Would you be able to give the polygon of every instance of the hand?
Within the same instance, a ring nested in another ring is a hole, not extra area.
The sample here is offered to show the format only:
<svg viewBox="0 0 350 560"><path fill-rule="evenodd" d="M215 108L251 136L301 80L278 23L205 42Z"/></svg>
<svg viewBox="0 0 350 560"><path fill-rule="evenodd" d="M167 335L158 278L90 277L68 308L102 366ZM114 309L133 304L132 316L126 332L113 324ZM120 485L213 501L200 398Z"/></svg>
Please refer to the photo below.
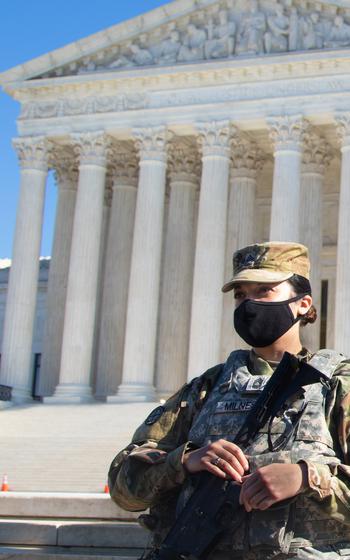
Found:
<svg viewBox="0 0 350 560"><path fill-rule="evenodd" d="M307 467L305 463L297 464L274 463L258 469L253 473L242 478L242 486L240 494L240 504L244 505L247 512L250 512L252 509L265 510L275 503L288 498L293 497L304 490L307 486Z"/></svg>
<svg viewBox="0 0 350 560"><path fill-rule="evenodd" d="M188 472L193 473L206 470L219 477L224 478L231 478L238 483L242 483L242 476L249 468L248 462L242 450L236 445L223 439L219 440L201 448L185 454L183 458L183 464Z"/></svg>

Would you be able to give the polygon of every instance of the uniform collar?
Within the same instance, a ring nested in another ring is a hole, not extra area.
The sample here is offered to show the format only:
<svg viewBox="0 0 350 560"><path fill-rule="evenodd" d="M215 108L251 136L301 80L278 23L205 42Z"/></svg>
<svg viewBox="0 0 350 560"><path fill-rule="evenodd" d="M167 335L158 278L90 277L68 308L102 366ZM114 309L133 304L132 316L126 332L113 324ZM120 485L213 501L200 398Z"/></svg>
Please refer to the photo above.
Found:
<svg viewBox="0 0 350 560"><path fill-rule="evenodd" d="M271 376L279 363L274 361L267 361L257 355L255 351L251 348L248 359L248 366L249 372L253 375L264 375ZM303 347L297 357L307 361L311 358L312 354L305 348Z"/></svg>

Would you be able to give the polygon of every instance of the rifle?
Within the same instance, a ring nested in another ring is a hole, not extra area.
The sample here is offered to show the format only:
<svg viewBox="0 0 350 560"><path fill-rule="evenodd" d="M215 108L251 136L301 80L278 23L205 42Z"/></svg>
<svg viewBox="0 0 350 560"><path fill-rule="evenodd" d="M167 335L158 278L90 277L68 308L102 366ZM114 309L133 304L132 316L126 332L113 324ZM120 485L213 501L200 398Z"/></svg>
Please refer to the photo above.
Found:
<svg viewBox="0 0 350 560"><path fill-rule="evenodd" d="M197 486L188 502L169 531L159 549L152 550L146 558L150 560L190 560L203 559L210 551L228 526L233 531L238 527L242 520L244 514L244 509L239 503L240 485L230 480L224 480L208 472L202 472ZM251 409L243 425L233 440L243 450L247 449L254 440L260 430L267 422L271 423L286 401L299 394L303 387L320 382L329 388L329 376L289 353L285 352L281 361ZM296 429L306 407L306 402L296 413L286 432L273 445L270 437L268 451L285 448Z"/></svg>

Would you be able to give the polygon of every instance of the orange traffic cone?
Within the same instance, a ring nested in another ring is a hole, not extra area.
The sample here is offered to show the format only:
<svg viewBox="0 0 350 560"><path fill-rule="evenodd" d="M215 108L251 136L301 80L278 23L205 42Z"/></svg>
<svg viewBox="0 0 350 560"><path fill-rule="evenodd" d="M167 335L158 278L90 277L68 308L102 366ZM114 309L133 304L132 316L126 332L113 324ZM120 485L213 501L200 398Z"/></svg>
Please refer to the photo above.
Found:
<svg viewBox="0 0 350 560"><path fill-rule="evenodd" d="M109 487L107 482L104 487L104 493L109 494Z"/></svg>
<svg viewBox="0 0 350 560"><path fill-rule="evenodd" d="M9 491L8 481L8 477L5 473L5 475L3 475L3 478L1 487L1 491L4 492Z"/></svg>

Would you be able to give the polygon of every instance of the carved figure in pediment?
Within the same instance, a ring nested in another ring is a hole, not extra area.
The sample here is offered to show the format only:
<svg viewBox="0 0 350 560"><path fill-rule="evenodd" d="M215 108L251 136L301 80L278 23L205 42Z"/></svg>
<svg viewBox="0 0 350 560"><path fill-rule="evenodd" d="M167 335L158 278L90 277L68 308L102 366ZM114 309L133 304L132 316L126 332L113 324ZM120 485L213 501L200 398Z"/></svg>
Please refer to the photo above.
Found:
<svg viewBox="0 0 350 560"><path fill-rule="evenodd" d="M324 43L324 47L345 47L350 45L350 25L344 22L344 18L338 15L334 19L334 21L327 38Z"/></svg>
<svg viewBox="0 0 350 560"><path fill-rule="evenodd" d="M88 57L88 58L83 59L83 60L80 67L77 70L77 74L80 74L92 72L96 70L97 68L95 61Z"/></svg>
<svg viewBox="0 0 350 560"><path fill-rule="evenodd" d="M275 9L275 15L268 16L267 23L268 30L265 34L264 38L265 42L265 49L267 53L274 52L283 52L288 50L288 42L290 21L288 16L284 12L284 7L280 4L276 4Z"/></svg>
<svg viewBox="0 0 350 560"><path fill-rule="evenodd" d="M321 22L319 13L313 12L307 16L302 19L301 27L302 29L302 48L307 50L311 49L322 48L323 44L324 31L323 27L323 23Z"/></svg>
<svg viewBox="0 0 350 560"><path fill-rule="evenodd" d="M142 47L136 43L132 43L130 47L133 62L138 66L150 65L154 63L154 59L151 53L148 49Z"/></svg>
<svg viewBox="0 0 350 560"><path fill-rule="evenodd" d="M300 46L301 42L301 28L299 15L296 7L292 6L290 11L289 22L289 34L288 47L289 51L293 51L297 50Z"/></svg>
<svg viewBox="0 0 350 560"><path fill-rule="evenodd" d="M234 51L236 26L235 22L229 20L228 13L226 10L220 10L219 15L219 21L217 25L214 25L213 20L210 20L207 27L208 35L208 39L205 44L205 56L207 59L231 56Z"/></svg>
<svg viewBox="0 0 350 560"><path fill-rule="evenodd" d="M180 37L180 33L176 30L172 30L169 37L165 39L158 44L156 49L155 62L163 64L174 63L176 62L181 46Z"/></svg>
<svg viewBox="0 0 350 560"><path fill-rule="evenodd" d="M207 35L206 30L195 26L194 24L190 23L187 28L187 35L184 41L184 43L180 48L177 60L183 62L188 62L196 60L204 59L204 47L207 40Z"/></svg>
<svg viewBox="0 0 350 560"><path fill-rule="evenodd" d="M130 57L129 57L123 52L119 51L119 52L116 57L107 67L111 69L116 69L122 67L129 67L134 65L134 64ZM126 46L126 50L130 50L130 44L129 42Z"/></svg>
<svg viewBox="0 0 350 560"><path fill-rule="evenodd" d="M259 11L259 5L257 0L251 0L248 13L244 15L240 23L237 40L236 50L236 54L260 54L264 52L264 34L266 30L266 21L265 14Z"/></svg>

